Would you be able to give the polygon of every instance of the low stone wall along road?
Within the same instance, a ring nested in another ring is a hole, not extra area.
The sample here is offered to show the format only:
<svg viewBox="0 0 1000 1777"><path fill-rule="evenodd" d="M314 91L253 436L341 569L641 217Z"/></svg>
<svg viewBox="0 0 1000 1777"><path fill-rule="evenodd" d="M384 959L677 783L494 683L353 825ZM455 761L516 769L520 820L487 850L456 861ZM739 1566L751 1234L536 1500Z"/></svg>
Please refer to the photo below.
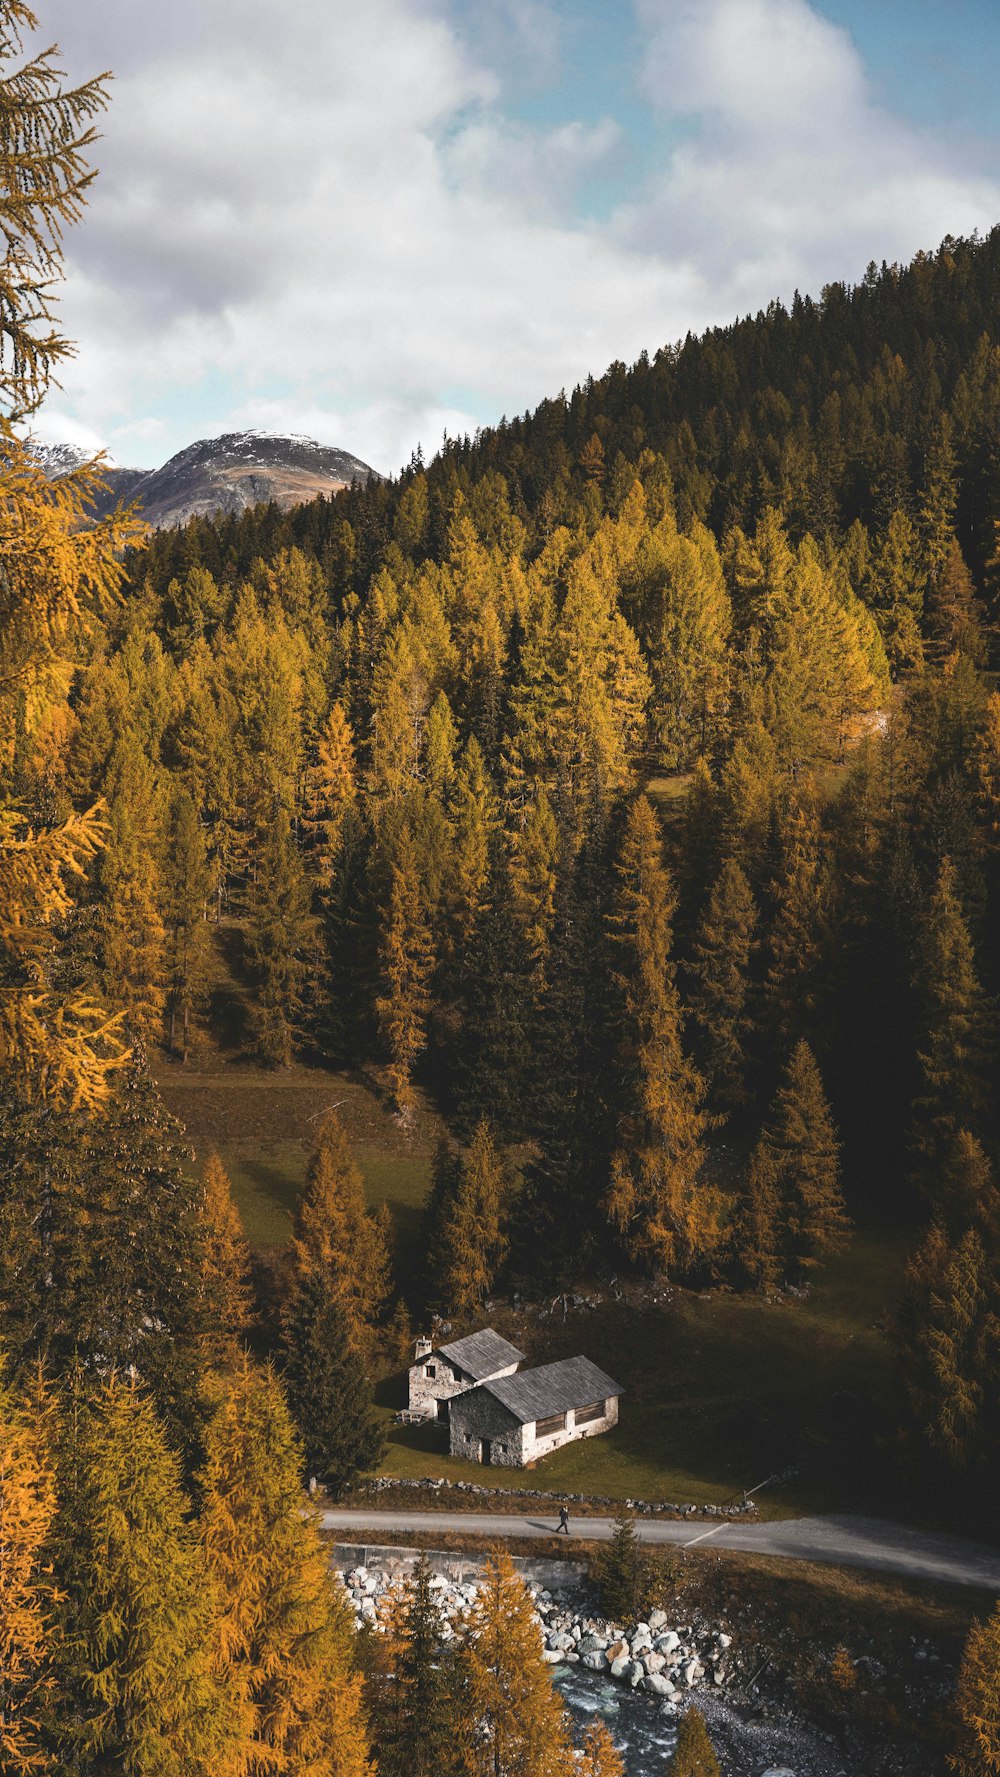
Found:
<svg viewBox="0 0 1000 1777"><path fill-rule="evenodd" d="M881 1570L914 1580L976 1587L1000 1594L1000 1551L968 1539L923 1531L877 1519L844 1515L750 1524L725 1520L707 1527L704 1520L689 1522L636 1520L637 1535L644 1543L708 1549L713 1546L775 1557ZM346 1509L321 1512L322 1528L340 1533L434 1533L465 1534L498 1539L550 1536L558 1529L558 1500L552 1513L522 1515ZM615 1527L612 1518L570 1518L571 1535L560 1539L571 1547L575 1540L609 1540Z"/></svg>

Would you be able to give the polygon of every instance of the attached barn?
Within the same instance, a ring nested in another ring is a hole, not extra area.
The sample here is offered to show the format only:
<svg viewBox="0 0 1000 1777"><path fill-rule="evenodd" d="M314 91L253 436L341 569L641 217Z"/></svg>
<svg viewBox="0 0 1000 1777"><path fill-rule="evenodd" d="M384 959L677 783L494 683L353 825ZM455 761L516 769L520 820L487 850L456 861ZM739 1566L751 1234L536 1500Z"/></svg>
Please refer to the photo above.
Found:
<svg viewBox="0 0 1000 1777"><path fill-rule="evenodd" d="M470 1461L520 1468L569 1442L606 1431L617 1423L622 1387L585 1357L576 1357L504 1377L490 1379L452 1400L450 1408L450 1454Z"/></svg>

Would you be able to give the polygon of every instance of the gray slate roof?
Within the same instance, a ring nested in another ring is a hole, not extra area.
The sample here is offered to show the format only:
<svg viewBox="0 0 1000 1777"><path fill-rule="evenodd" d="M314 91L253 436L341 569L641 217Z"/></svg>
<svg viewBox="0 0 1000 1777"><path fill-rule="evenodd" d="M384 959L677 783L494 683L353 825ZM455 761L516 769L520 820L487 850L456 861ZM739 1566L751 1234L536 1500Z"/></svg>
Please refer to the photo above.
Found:
<svg viewBox="0 0 1000 1777"><path fill-rule="evenodd" d="M523 1362L524 1355L490 1327L438 1348L442 1356L478 1383L513 1364Z"/></svg>
<svg viewBox="0 0 1000 1777"><path fill-rule="evenodd" d="M588 1405L624 1392L621 1386L585 1357L575 1357L483 1383L483 1387L501 1403L523 1425L567 1410Z"/></svg>

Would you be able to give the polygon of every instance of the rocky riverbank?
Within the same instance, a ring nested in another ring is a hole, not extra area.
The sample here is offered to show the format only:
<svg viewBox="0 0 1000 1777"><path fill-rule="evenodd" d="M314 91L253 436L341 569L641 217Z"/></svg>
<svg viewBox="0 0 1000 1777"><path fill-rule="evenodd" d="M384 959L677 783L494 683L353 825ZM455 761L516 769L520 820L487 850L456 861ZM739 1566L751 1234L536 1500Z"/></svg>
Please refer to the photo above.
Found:
<svg viewBox="0 0 1000 1777"><path fill-rule="evenodd" d="M535 1607L542 1653L570 1710L580 1722L597 1712L606 1718L624 1759L627 1777L661 1777L682 1713L695 1702L706 1716L725 1777L868 1777L930 1777L941 1768L931 1748L890 1731L875 1691L864 1710L846 1710L847 1695L838 1691L832 1708L827 1684L833 1648L792 1635L818 1673L807 1695L794 1677L788 1659L789 1622L762 1639L762 1627L731 1599L732 1617L722 1599L715 1615L680 1595L671 1608L651 1609L643 1620L623 1625L597 1615L583 1569L568 1561L527 1557L517 1560ZM341 1545L334 1556L358 1624L378 1622L381 1605L412 1571L417 1552L385 1548L354 1551ZM459 1632L477 1597L480 1557L452 1553L430 1557L446 1640ZM908 1649L914 1679L904 1685L915 1712L945 1705L950 1682L929 1644ZM858 1686L877 1673L876 1659L864 1655L857 1660Z"/></svg>
<svg viewBox="0 0 1000 1777"><path fill-rule="evenodd" d="M640 1690L663 1702L670 1711L679 1711L702 1686L721 1687L726 1683L732 1638L722 1627L696 1628L692 1625L673 1626L664 1610L652 1610L646 1620L627 1626L605 1620L528 1580L527 1584L541 1631L544 1661L554 1666L581 1666L594 1675L606 1676L630 1690ZM380 1606L394 1583L383 1570L359 1567L339 1575L347 1589L357 1623L378 1623ZM459 1582L436 1573L431 1582L441 1614L445 1636L450 1637L475 1603L479 1584L474 1578Z"/></svg>

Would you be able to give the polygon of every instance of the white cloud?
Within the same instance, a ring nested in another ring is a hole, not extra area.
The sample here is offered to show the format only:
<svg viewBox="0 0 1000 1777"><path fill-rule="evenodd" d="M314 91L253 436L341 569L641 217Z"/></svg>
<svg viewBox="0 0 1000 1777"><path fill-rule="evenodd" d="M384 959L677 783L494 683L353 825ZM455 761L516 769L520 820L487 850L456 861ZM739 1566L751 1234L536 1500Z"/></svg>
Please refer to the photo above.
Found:
<svg viewBox="0 0 1000 1777"><path fill-rule="evenodd" d="M111 62L117 71L91 210L72 238L64 323L81 348L53 412L108 438L121 459L159 460L201 430L250 423L314 432L392 470L415 445L522 408L606 365L792 290L859 273L868 258L904 256L944 234L990 224L999 206L997 184L877 107L853 44L802 0L634 0L645 44L643 98L686 131L653 178L605 223L581 222L577 194L619 167L628 118L529 126L504 109L518 62L548 79L559 54L561 15L552 0L479 0L471 36L443 0L179 0L166 9L143 0L47 0L45 33L59 38L74 75Z"/></svg>
<svg viewBox="0 0 1000 1777"><path fill-rule="evenodd" d="M619 239L665 253L680 252L735 312L790 294L795 285L815 292L833 278L855 279L869 261L907 259L919 248L932 248L945 236L989 227L1000 218L1000 185L942 138L922 133L881 107L850 37L802 0L636 0L648 44L642 84L648 100L669 117L687 120L690 131L651 186L616 218Z"/></svg>

